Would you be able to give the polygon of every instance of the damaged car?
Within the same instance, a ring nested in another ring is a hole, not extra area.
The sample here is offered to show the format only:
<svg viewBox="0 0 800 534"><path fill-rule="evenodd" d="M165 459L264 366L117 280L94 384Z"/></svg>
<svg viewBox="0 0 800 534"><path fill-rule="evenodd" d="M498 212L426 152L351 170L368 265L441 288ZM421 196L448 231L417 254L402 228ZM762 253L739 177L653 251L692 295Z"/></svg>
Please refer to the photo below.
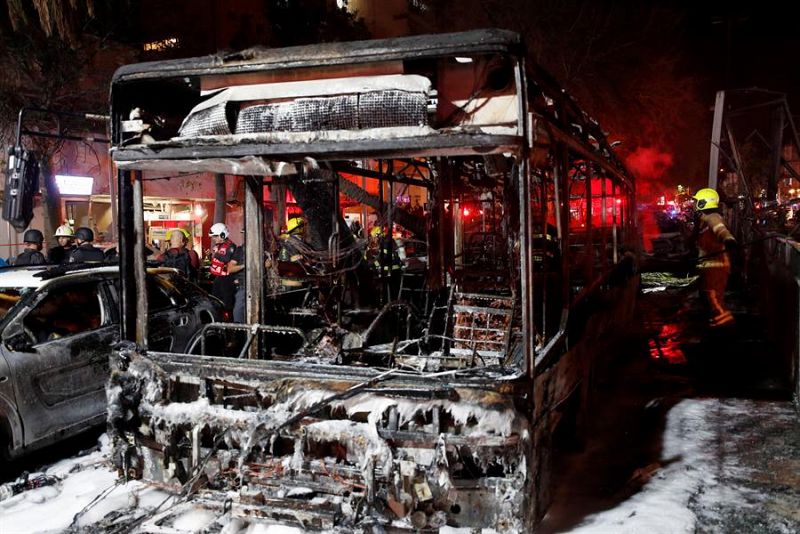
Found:
<svg viewBox="0 0 800 534"><path fill-rule="evenodd" d="M0 270L0 441L4 458L19 456L103 423L106 418L105 386L109 376L109 358L112 348L119 340L119 270L117 266L61 267L29 266ZM150 303L151 344L165 350L183 350L201 326L222 319L221 304L182 277L174 269L152 269L147 272L146 291Z"/></svg>
<svg viewBox="0 0 800 534"><path fill-rule="evenodd" d="M633 180L597 125L540 69L525 58L519 35L497 29L472 32L264 50L121 67L112 81L112 156L119 171L123 343L112 355L108 423L119 475L173 491L185 505L205 509L209 532L231 523L285 525L309 531L370 532L531 532L549 504L553 435L579 431L591 396L591 382L613 350L606 334L631 315L637 286L635 248L637 238ZM136 205L147 179L186 173L224 181L243 198L245 324L206 324L184 350L164 350L150 343L149 323L139 320L151 304L134 300L146 282L138 269L145 227ZM146 532L176 532L175 508L136 523ZM167 126L156 137L133 111L141 108Z"/></svg>

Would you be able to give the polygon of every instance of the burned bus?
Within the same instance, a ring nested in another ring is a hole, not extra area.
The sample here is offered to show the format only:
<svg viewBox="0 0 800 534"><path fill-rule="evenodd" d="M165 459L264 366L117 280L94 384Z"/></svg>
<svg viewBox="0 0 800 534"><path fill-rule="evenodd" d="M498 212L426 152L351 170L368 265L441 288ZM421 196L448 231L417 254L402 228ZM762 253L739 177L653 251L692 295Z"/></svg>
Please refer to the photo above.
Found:
<svg viewBox="0 0 800 534"><path fill-rule="evenodd" d="M599 127L546 73L525 58L519 35L497 29L461 33L247 51L227 55L129 65L116 71L111 90L113 159L118 169L122 342L114 353L108 395L114 460L122 475L173 490L194 505L239 521L292 525L310 531L374 532L435 531L445 527L465 531L531 532L549 504L552 440L562 432L579 432L587 414L592 378L609 361L611 332L630 317L637 287L634 183ZM230 231L243 245L244 322L205 324L184 353L162 352L147 346L149 303L145 283L143 185L147 180L181 176L186 172L242 187L242 228ZM149 522L156 532L171 525L168 512Z"/></svg>

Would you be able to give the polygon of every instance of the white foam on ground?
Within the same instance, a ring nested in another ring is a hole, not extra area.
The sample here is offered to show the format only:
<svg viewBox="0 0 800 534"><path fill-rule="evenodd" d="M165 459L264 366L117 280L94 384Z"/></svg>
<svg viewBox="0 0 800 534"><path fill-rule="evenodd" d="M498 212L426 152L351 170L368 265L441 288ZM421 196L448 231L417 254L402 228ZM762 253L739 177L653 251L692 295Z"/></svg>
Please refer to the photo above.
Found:
<svg viewBox="0 0 800 534"><path fill-rule="evenodd" d="M636 495L612 509L590 516L572 532L582 534L660 534L691 533L703 528L691 507L692 499L702 499L704 514L721 506L734 507L759 506L746 489L721 483L720 479L728 475L742 475L742 468L735 457L718 458L719 439L736 439L736 436L720 436L715 421L741 417L747 413L759 413L765 408L751 401L704 399L690 399L678 403L669 412L664 433L662 459L666 464ZM0 533L7 534L39 532L61 532L71 524L74 516L101 493L116 483L116 473L109 465L103 452L94 452L80 457L61 461L49 467L45 472L64 478L58 485L28 491L0 503ZM97 522L110 512L129 509L131 505L151 510L163 501L167 494L136 482L115 486L107 496L82 516L77 525L86 526ZM303 531L295 527L268 525L247 525L235 519L229 521L223 530L224 534L298 534ZM209 511L199 510L186 513L180 519L180 525L190 531L200 529L214 519ZM439 531L448 534L462 532L467 530L447 527Z"/></svg>

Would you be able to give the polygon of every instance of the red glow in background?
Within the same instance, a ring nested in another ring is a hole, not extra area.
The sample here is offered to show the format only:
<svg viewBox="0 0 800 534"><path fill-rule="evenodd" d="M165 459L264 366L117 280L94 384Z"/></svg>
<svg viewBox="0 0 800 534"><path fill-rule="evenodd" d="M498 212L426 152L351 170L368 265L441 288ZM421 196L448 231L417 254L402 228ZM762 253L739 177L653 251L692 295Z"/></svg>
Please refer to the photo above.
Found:
<svg viewBox="0 0 800 534"><path fill-rule="evenodd" d="M674 187L666 177L667 172L672 168L674 161L673 155L656 147L644 147L639 147L625 158L626 165L634 175L636 179L637 200L640 205L647 205L654 204L659 196L671 191ZM644 248L650 252L652 248L651 239L660 233L654 217L651 212L644 210L640 212Z"/></svg>

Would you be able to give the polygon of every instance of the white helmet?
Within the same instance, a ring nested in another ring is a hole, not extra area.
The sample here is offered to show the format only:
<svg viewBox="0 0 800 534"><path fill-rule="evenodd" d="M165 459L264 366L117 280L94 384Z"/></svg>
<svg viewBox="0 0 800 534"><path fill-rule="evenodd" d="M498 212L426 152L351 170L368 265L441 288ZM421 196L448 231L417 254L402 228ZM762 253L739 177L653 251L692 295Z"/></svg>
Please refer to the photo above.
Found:
<svg viewBox="0 0 800 534"><path fill-rule="evenodd" d="M211 226L209 233L209 236L218 236L224 239L229 235L229 231L227 226L223 223L216 223Z"/></svg>
<svg viewBox="0 0 800 534"><path fill-rule="evenodd" d="M55 232L54 237L74 237L74 232L72 227L67 224L65 224L58 227Z"/></svg>

